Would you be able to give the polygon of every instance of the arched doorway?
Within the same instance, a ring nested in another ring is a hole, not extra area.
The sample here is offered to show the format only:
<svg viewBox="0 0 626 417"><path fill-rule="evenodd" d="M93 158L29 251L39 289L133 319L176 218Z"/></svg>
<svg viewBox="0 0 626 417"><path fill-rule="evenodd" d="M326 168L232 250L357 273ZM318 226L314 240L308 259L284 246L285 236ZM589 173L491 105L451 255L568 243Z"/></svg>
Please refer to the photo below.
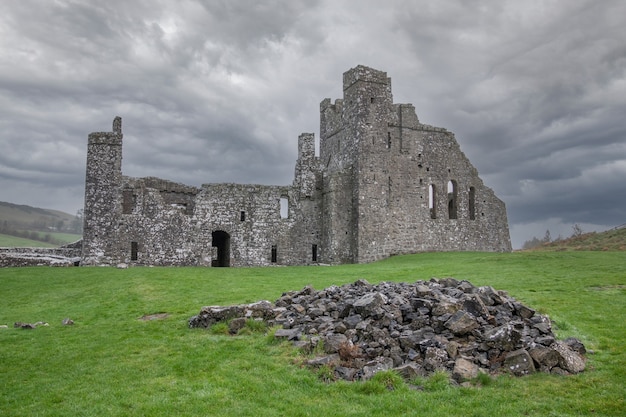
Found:
<svg viewBox="0 0 626 417"><path fill-rule="evenodd" d="M216 247L217 256L213 260L212 258L211 266L216 267L230 267L230 235L226 232L220 230L212 231L212 247Z"/></svg>

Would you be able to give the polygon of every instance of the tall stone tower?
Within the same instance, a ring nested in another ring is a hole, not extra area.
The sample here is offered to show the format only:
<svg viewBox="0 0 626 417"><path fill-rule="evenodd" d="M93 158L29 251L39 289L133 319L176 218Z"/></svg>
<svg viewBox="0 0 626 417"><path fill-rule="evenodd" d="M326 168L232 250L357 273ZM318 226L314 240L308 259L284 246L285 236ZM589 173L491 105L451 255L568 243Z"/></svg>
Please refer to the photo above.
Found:
<svg viewBox="0 0 626 417"><path fill-rule="evenodd" d="M84 222L83 233L83 264L94 264L109 263L106 254L111 253L111 249L116 243L115 236L121 212L121 208L119 204L119 193L122 177L122 119L116 116L113 122L112 132L95 132L88 135L88 143L85 188Z"/></svg>
<svg viewBox="0 0 626 417"><path fill-rule="evenodd" d="M396 254L424 251L459 250L511 251L505 205L480 179L476 170L462 152L453 134L444 129L420 123L412 104L393 104L391 81L385 72L362 66L357 66L343 74L343 97L332 104L329 98L321 102L320 159L324 169L324 217L323 232L324 244L336 258L330 263L369 262Z"/></svg>

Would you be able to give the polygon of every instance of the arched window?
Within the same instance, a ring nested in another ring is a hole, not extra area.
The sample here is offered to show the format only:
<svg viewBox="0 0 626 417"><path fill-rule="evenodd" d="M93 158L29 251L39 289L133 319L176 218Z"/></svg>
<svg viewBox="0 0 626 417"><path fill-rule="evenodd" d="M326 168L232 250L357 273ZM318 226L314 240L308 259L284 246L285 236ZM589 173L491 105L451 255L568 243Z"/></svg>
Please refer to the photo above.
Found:
<svg viewBox="0 0 626 417"><path fill-rule="evenodd" d="M430 184L429 189L429 205L430 215L431 219L436 219L436 189L434 184Z"/></svg>
<svg viewBox="0 0 626 417"><path fill-rule="evenodd" d="M448 219L457 219L457 185L455 180L450 180L447 185L448 205Z"/></svg>
<svg viewBox="0 0 626 417"><path fill-rule="evenodd" d="M469 219L471 220L475 220L475 189L474 187L470 187L469 192L469 200L468 204L469 212Z"/></svg>

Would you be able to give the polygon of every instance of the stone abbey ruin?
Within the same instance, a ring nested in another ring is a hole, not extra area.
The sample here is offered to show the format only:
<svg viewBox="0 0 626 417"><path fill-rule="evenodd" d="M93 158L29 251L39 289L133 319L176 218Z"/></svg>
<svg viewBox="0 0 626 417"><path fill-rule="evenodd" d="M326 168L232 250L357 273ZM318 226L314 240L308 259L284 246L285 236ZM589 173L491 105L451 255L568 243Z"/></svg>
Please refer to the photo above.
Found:
<svg viewBox="0 0 626 417"><path fill-rule="evenodd" d="M248 266L366 263L394 255L430 251L510 251L511 247L505 205L479 177L477 171L461 150L453 134L445 129L420 123L412 104L393 104L390 79L385 72L358 65L343 74L343 99L321 101L320 109L320 152L316 155L314 134L304 133L298 137L298 155L292 184L280 186L222 183L211 183L196 187L152 177L136 178L122 175L122 118L114 118L112 131L91 133L88 139L82 256L82 265L113 265L122 263L144 265Z"/></svg>

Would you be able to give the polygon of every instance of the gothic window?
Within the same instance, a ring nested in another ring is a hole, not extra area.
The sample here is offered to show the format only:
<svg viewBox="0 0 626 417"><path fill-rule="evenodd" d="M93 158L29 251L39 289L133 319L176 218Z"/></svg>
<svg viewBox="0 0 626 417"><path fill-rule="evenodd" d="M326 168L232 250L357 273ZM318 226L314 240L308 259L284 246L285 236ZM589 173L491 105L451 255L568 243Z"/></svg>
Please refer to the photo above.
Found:
<svg viewBox="0 0 626 417"><path fill-rule="evenodd" d="M448 219L457 219L457 185L455 180L450 180L447 185L448 205Z"/></svg>
<svg viewBox="0 0 626 417"><path fill-rule="evenodd" d="M434 184L430 184L429 189L429 205L430 215L431 219L435 219L437 218L436 213L436 189Z"/></svg>
<svg viewBox="0 0 626 417"><path fill-rule="evenodd" d="M470 187L469 192L469 202L468 206L469 210L469 216L470 220L475 220L475 189L474 187Z"/></svg>

